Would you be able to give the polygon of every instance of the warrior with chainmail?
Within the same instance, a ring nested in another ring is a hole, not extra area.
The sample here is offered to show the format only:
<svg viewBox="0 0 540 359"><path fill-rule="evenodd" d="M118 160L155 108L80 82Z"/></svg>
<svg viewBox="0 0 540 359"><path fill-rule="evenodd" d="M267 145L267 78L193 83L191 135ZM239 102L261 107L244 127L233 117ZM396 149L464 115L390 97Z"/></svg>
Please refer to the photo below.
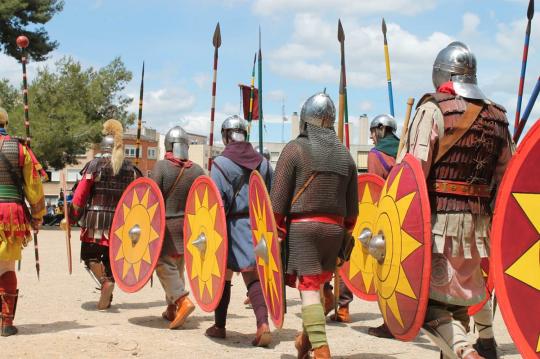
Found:
<svg viewBox="0 0 540 359"><path fill-rule="evenodd" d="M189 160L189 140L187 132L181 126L175 126L168 131L165 137L165 158L157 162L153 168L151 177L158 185L162 192L165 201L166 211L166 226L164 242L156 268L156 272L164 290L168 309L162 314L163 318L171 322L169 328L174 329L182 326L187 318L196 308L188 297L189 292L185 289L184 270L185 266L183 254L184 250L183 235L184 213L185 205L190 188L196 178L204 174L204 170L198 165Z"/></svg>
<svg viewBox="0 0 540 359"><path fill-rule="evenodd" d="M17 278L15 270L15 262L21 259L22 247L27 245L32 239L31 230L38 232L45 212L45 205L43 187L41 178L46 176L41 166L28 146L22 143L17 139L9 136L7 131L8 115L6 111L0 107L0 310L1 336L9 336L17 334L18 330L13 324L16 310L18 297ZM25 201L28 202L30 208L26 207Z"/></svg>
<svg viewBox="0 0 540 359"><path fill-rule="evenodd" d="M489 233L494 195L512 153L512 144L504 108L488 100L477 85L475 56L466 45L460 42L452 42L437 55L433 68L433 82L436 92L424 95L411 122L403 151L397 159L401 160L407 151L420 160L427 181L432 213L432 272L430 282L430 296L424 327L446 356L456 356L463 359L497 358L496 344L493 336L491 307L490 303L473 317L480 337L474 345L470 344L466 335L469 328L469 319L467 307L481 302L487 295L480 265L481 258L489 256Z"/></svg>
<svg viewBox="0 0 540 359"><path fill-rule="evenodd" d="M286 254L284 262L287 285L299 288L302 302L303 331L297 336L295 344L298 351L298 358L308 358L312 349L315 358L330 358L330 352L326 336L325 315L320 293L324 284L331 278L338 261L348 260L350 254L352 238L351 234L358 215L358 191L356 166L349 152L338 139L334 130L335 114L335 107L329 96L324 93L318 93L307 99L302 108L300 119L300 135L286 145L281 154L276 166L271 196L276 221Z"/></svg>
<svg viewBox="0 0 540 359"><path fill-rule="evenodd" d="M206 330L206 336L217 338L225 338L226 334L225 326L231 291L231 281L233 272L241 272L251 304L256 317L257 329L256 336L252 342L253 346L268 346L271 342L272 338L268 322L268 310L264 299L260 281L256 269L256 263L249 217L248 198L249 179L252 171L257 170L265 180L267 190L271 188L272 171L268 161L264 157L254 150L251 144L246 141L247 133L247 121L235 115L228 118L224 121L221 131L223 141L226 146L222 154L213 160L211 175L221 194L224 204L227 220L227 227L229 243L227 265L227 271L223 294L215 312L215 324Z"/></svg>
<svg viewBox="0 0 540 359"><path fill-rule="evenodd" d="M382 114L375 117L370 124L370 137L375 145L368 154L368 162L367 166L368 172L377 175L385 180L395 163L400 140L396 135L397 127L397 123L393 116L386 114ZM353 299L353 294L345 285L343 281L340 281L339 304L338 312L332 316L332 320L340 322L350 322L349 305ZM368 328L368 334L374 336L384 338L392 338L394 337L384 322L381 326Z"/></svg>
<svg viewBox="0 0 540 359"><path fill-rule="evenodd" d="M118 120L110 119L104 123L103 130L104 136L101 143L101 156L95 158L85 166L85 170L73 196L69 216L70 223L76 223L82 216L81 237L81 258L84 262L86 267L100 284L101 294L97 306L98 311L110 308L114 286L114 280L109 259L109 247L110 229L115 210L125 188L135 179L142 176L141 172L127 160L124 159L123 134L122 124Z"/></svg>

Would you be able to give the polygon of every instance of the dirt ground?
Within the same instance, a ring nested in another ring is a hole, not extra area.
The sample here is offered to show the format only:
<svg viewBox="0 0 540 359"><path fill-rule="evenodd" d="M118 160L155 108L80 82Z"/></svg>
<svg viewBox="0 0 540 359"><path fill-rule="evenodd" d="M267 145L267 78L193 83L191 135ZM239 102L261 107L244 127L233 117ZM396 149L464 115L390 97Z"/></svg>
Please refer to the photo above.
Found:
<svg viewBox="0 0 540 359"><path fill-rule="evenodd" d="M251 310L242 304L246 291L240 277L235 276L228 319L226 340L213 340L206 337L204 331L213 324L213 314L196 309L181 330L167 330L167 323L160 317L165 305L164 294L156 277L152 288L149 283L138 293L128 294L115 289L113 305L109 311L100 312L94 309L99 295L94 282L79 261L80 244L77 230L73 234L72 244L73 254L73 275L68 275L64 234L57 230L41 230L39 237L41 280L37 280L34 265L33 244L23 252L22 270L18 275L20 295L16 319L19 335L0 339L0 358L127 358L131 357L164 358L296 358L294 343L295 332L301 327L299 295L295 290L288 290L288 309L283 328L273 332L274 340L269 349L251 347L251 341L255 331L255 319ZM353 323L347 325L328 322L327 332L332 353L335 358L378 359L407 358L439 358L439 353L426 337L420 334L414 342L407 343L371 337L366 334L368 327L381 324L377 304L355 299L351 306ZM495 322L495 332L501 354L507 359L520 357L498 312Z"/></svg>

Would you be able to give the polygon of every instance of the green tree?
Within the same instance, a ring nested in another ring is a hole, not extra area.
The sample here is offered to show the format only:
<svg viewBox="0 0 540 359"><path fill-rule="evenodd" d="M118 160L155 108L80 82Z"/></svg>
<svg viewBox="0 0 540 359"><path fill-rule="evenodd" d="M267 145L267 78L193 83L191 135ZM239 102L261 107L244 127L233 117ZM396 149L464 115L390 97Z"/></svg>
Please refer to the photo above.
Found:
<svg viewBox="0 0 540 359"><path fill-rule="evenodd" d="M63 9L64 2L61 0L0 0L0 46L6 54L18 59L20 58L20 51L16 44L16 38L21 35L27 36L30 41L29 47L25 50L27 55L31 58L37 61L41 61L45 59L46 55L57 47L58 43L49 39L49 35L42 25L51 20L54 15Z"/></svg>
<svg viewBox="0 0 540 359"><path fill-rule="evenodd" d="M116 58L106 66L100 69L88 68L84 70L80 63L69 57L65 57L56 62L54 71L46 67L38 70L38 74L29 87L29 112L32 142L32 148L43 166L61 169L67 164L77 164L77 155L84 154L91 144L100 141L102 123L110 118L116 118L126 125L134 123L135 115L128 112L127 107L133 99L121 94L132 77L131 72L126 69L120 58ZM10 113L10 133L20 136L25 136L23 109L19 102ZM0 84L0 99L4 96Z"/></svg>
<svg viewBox="0 0 540 359"><path fill-rule="evenodd" d="M0 107L2 107L9 113L14 110L16 106L21 104L22 100L21 93L15 87L11 85L7 79L0 79Z"/></svg>

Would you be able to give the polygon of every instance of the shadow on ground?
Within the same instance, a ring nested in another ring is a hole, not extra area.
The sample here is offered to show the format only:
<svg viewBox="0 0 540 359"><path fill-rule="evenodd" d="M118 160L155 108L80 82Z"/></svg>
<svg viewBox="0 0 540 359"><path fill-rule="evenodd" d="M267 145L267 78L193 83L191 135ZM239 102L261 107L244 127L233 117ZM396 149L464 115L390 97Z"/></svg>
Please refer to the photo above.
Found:
<svg viewBox="0 0 540 359"><path fill-rule="evenodd" d="M165 307L166 305L165 301L162 300L143 303L115 303L113 299L113 302L110 308L104 312L116 313L120 310L129 310L148 309L153 307L157 307L161 306ZM81 309L88 311L97 311L97 301L89 301L81 304Z"/></svg>
<svg viewBox="0 0 540 359"><path fill-rule="evenodd" d="M18 335L34 335L56 333L64 331L74 330L81 329L90 328L93 326L79 324L77 321L56 321L58 322L46 323L34 324L30 324L16 325L19 331Z"/></svg>

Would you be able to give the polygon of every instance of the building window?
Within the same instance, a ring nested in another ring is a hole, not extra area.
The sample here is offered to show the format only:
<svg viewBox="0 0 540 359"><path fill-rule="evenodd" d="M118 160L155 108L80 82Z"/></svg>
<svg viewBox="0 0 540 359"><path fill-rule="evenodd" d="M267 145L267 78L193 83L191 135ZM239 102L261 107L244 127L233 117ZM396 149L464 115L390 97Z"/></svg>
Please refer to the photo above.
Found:
<svg viewBox="0 0 540 359"><path fill-rule="evenodd" d="M147 150L147 158L150 159L156 159L157 157L157 148L155 147L149 147Z"/></svg>
<svg viewBox="0 0 540 359"><path fill-rule="evenodd" d="M136 148L135 146L127 145L124 147L125 155L125 156L131 158L135 158L136 156Z"/></svg>

